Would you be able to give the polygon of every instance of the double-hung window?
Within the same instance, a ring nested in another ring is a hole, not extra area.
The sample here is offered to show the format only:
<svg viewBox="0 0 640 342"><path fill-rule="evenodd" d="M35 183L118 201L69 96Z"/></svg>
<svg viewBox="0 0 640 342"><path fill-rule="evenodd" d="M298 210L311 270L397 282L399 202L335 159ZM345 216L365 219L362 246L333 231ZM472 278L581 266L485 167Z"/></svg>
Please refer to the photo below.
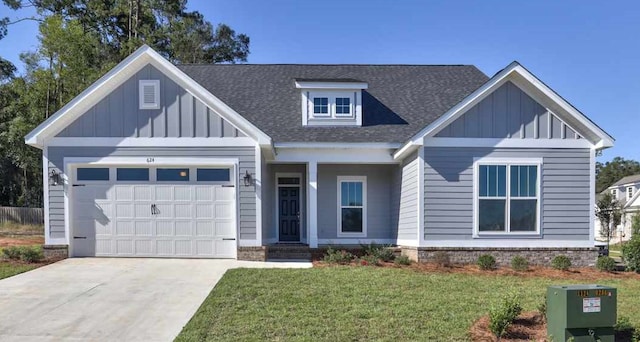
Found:
<svg viewBox="0 0 640 342"><path fill-rule="evenodd" d="M540 180L540 163L519 162L509 163L478 162L476 170L477 191L476 206L476 230L478 235L499 233L530 234L539 233Z"/></svg>
<svg viewBox="0 0 640 342"><path fill-rule="evenodd" d="M627 200L629 200L633 197L634 193L634 188L632 187L627 187Z"/></svg>
<svg viewBox="0 0 640 342"><path fill-rule="evenodd" d="M346 176L338 176L338 236L366 236L366 177Z"/></svg>

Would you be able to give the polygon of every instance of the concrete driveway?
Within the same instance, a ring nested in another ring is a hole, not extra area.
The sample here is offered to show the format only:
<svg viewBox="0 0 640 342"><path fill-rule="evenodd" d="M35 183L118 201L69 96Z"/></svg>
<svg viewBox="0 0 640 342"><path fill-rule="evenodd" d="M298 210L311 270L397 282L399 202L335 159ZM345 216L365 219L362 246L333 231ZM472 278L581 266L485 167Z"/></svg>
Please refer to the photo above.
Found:
<svg viewBox="0 0 640 342"><path fill-rule="evenodd" d="M231 268L310 267L310 263L295 263L247 262L231 260L173 259L144 259L79 258L69 259L0 281L0 341L172 341L181 330L226 271Z"/></svg>

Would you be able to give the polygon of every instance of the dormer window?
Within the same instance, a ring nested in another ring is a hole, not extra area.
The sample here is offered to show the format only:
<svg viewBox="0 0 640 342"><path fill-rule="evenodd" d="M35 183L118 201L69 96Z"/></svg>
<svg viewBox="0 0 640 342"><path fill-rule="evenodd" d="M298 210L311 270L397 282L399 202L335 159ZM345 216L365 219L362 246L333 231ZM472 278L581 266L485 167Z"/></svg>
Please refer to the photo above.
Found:
<svg viewBox="0 0 640 342"><path fill-rule="evenodd" d="M297 88L301 89L302 117L302 122L303 126L362 126L362 90L367 89L368 85L363 82L350 79L333 79L329 80L315 79L300 80L295 82Z"/></svg>
<svg viewBox="0 0 640 342"><path fill-rule="evenodd" d="M314 107L313 112L314 116L330 116L328 109L329 109L328 102L328 98L326 97L317 97L313 98L313 103Z"/></svg>

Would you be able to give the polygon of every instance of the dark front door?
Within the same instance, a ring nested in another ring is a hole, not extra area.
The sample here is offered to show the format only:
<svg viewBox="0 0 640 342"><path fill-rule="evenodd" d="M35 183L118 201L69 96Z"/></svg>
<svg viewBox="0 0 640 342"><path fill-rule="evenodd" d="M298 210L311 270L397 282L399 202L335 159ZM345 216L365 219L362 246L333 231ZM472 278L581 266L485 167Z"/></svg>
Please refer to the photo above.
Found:
<svg viewBox="0 0 640 342"><path fill-rule="evenodd" d="M293 241L298 242L300 239L300 208L299 203L300 197L299 193L300 189L296 187L279 187L279 241Z"/></svg>

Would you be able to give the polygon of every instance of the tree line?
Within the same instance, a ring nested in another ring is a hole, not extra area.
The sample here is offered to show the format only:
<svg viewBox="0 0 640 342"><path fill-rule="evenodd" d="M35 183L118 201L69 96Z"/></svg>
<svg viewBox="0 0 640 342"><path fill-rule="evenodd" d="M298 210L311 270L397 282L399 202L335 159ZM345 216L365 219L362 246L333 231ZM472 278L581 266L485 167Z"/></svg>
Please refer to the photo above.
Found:
<svg viewBox="0 0 640 342"><path fill-rule="evenodd" d="M23 21L36 21L39 29L35 50L23 52L20 56L23 71L19 72L16 66L0 55L0 205L42 207L42 151L24 144L24 136L123 59L143 44L149 45L173 63L228 63L245 62L249 53L249 36L237 33L225 24L212 25L200 12L187 10L187 0L2 0L6 6L13 10L30 8L35 10L36 15L20 18L0 17L0 40L8 34L12 34L13 25Z"/></svg>

